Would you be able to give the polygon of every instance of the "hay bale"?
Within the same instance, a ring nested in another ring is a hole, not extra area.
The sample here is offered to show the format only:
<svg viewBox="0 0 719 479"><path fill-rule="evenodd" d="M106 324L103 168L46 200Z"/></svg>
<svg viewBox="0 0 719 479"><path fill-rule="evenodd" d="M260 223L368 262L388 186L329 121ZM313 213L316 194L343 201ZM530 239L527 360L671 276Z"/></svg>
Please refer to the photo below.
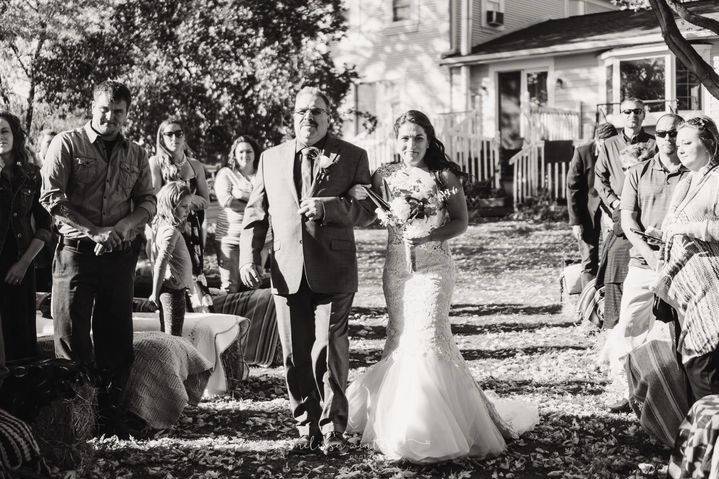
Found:
<svg viewBox="0 0 719 479"><path fill-rule="evenodd" d="M41 409L30 425L35 435L43 457L50 463L64 469L74 469L84 464L91 462L94 451L87 441L93 437L96 426L95 422L97 405L96 394L96 388L89 384L72 386L73 394L68 398L59 398Z"/></svg>

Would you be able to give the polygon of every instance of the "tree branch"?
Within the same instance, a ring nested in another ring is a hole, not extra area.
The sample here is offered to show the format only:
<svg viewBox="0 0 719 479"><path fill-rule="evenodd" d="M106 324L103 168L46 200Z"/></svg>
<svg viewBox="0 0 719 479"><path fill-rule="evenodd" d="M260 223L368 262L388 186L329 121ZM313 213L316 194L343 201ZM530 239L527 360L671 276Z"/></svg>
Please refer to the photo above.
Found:
<svg viewBox="0 0 719 479"><path fill-rule="evenodd" d="M695 25L708 30L718 35L719 35L719 21L711 18L696 14L690 11L685 5L674 0L666 0L669 7L680 17L684 20Z"/></svg>
<svg viewBox="0 0 719 479"><path fill-rule="evenodd" d="M667 0L648 0L659 23L663 37L668 47L677 58L681 62L696 75L702 84L715 98L719 98L719 75L714 70L698 53L682 35L677 25L672 11L667 4Z"/></svg>

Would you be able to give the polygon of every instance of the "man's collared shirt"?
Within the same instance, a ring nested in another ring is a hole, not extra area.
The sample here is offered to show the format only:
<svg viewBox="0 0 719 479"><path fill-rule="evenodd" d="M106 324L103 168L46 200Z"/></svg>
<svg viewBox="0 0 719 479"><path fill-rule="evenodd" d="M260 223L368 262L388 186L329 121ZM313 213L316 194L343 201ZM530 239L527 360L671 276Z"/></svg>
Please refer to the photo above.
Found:
<svg viewBox="0 0 719 479"><path fill-rule="evenodd" d="M637 221L644 232L650 227L660 229L669 208L674 189L678 182L688 174L689 170L682 165L670 171L662 162L658 153L653 158L638 166L629 170L626 177L622 193L621 206L622 211L638 212ZM630 266L646 267L647 263L637 248L633 246L630 251Z"/></svg>
<svg viewBox="0 0 719 479"><path fill-rule="evenodd" d="M83 127L61 133L54 138L49 147L42 170L42 188L41 203L50 213L56 206L65 203L97 227L112 227L136 208L144 208L151 218L155 214L156 204L146 152L138 145L120 136L108 159L103 140L89 122ZM59 222L59 232L67 238L81 238L85 236L70 225Z"/></svg>
<svg viewBox="0 0 719 479"><path fill-rule="evenodd" d="M595 168L596 175L595 188L604 204L609 207L614 200L619 200L624 185L625 173L622 167L621 153L628 145L644 143L647 149L654 152L656 148L654 136L647 134L643 129L631 139L628 138L622 129L622 133L606 139L600 147L600 149Z"/></svg>

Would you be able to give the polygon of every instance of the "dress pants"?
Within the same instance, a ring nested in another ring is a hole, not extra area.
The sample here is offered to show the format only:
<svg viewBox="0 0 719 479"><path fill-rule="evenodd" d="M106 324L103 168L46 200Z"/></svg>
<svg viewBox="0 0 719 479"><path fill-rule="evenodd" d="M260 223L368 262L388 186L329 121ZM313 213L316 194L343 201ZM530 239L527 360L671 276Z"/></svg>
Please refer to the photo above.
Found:
<svg viewBox="0 0 719 479"><path fill-rule="evenodd" d="M318 433L326 434L333 431L342 433L346 430L348 415L348 403L345 393L347 385L349 361L348 317L355 293L327 294L311 291L304 274L299 289L294 295L274 295L279 335L282 347L287 387L290 401L290 408L301 436Z"/></svg>
<svg viewBox="0 0 719 479"><path fill-rule="evenodd" d="M587 221L582 226L582 235L578 243L581 257L582 273L581 280L583 289L589 281L596 277L599 264L599 246L601 231L602 230L601 221L602 214L601 209L597 209L591 221Z"/></svg>
<svg viewBox="0 0 719 479"><path fill-rule="evenodd" d="M53 266L52 315L54 320L55 351L58 358L71 359L84 365L97 375L98 405L101 423L118 420L126 384L133 359L133 345L132 304L135 270L140 247L139 242L124 250L96 256L91 249L70 246L62 243L58 244ZM92 341L89 335L92 327Z"/></svg>

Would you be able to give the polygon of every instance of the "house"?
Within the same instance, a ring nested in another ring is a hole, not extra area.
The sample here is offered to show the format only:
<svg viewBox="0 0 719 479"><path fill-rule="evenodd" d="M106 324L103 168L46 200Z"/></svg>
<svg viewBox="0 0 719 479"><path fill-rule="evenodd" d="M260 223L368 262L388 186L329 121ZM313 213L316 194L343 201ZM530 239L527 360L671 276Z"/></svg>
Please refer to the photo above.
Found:
<svg viewBox="0 0 719 479"><path fill-rule="evenodd" d="M345 135L354 136L362 133L363 114L375 116L381 125L387 125L402 112L412 108L420 109L435 118L448 113L470 110L478 106L483 97L488 94L487 86L477 81L479 72L471 66L473 50L494 39L544 21L611 10L615 8L609 0L346 0L348 28L347 37L332 49L336 63L356 65L360 78L344 106L350 117L344 128ZM490 127L487 131L494 132L496 128Z"/></svg>
<svg viewBox="0 0 719 479"><path fill-rule="evenodd" d="M609 2L597 0L447 0L348 0L349 31L346 39L332 51L339 62L355 64L361 77L347 103L354 116L345 126L345 135L363 138L362 120L368 112L377 116L380 127L410 107L426 111L449 139L466 122L470 111L478 125L469 131L470 137L492 138L498 151L491 155L489 168L462 163L470 159L485 160L476 147L453 146L447 150L479 180L499 173L514 180L514 188L526 188L530 193L548 185L561 197L565 166L548 164L569 159L565 153L548 159L545 140L575 143L591 138L595 122L610 121L621 127L618 105L624 96L644 98L650 109L644 124L651 130L660 114L671 110L687 116L700 112L719 118L719 103L700 84L697 78L668 51L653 11L618 10ZM719 39L715 34L678 19L677 26L701 56L714 67L719 69ZM719 1L699 0L685 3L693 12L719 20ZM388 133L380 128L371 137Z"/></svg>

